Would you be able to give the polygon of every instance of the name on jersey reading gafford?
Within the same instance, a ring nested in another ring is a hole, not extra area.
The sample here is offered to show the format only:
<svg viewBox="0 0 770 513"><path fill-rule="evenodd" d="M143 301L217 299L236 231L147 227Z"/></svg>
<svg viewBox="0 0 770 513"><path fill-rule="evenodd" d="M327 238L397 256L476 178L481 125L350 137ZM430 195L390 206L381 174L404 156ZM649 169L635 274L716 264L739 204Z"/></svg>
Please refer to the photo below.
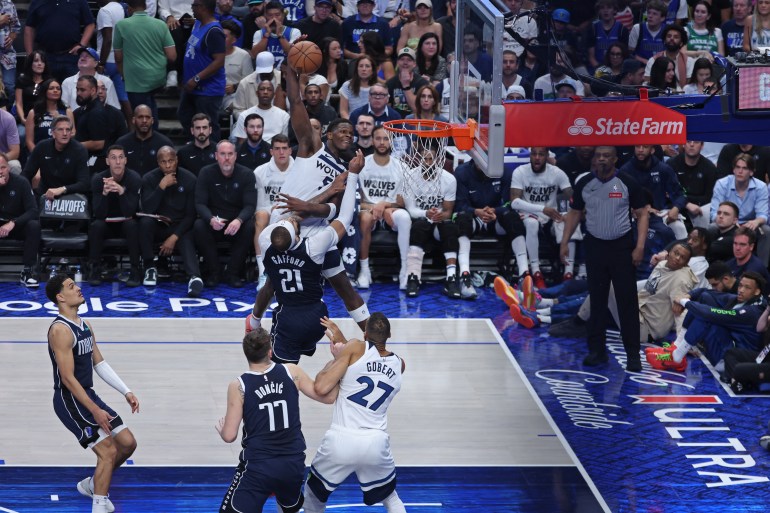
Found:
<svg viewBox="0 0 770 513"><path fill-rule="evenodd" d="M271 260L276 264L287 264L299 267L303 267L305 265L306 261L300 258L296 257L286 254L276 254L271 257Z"/></svg>

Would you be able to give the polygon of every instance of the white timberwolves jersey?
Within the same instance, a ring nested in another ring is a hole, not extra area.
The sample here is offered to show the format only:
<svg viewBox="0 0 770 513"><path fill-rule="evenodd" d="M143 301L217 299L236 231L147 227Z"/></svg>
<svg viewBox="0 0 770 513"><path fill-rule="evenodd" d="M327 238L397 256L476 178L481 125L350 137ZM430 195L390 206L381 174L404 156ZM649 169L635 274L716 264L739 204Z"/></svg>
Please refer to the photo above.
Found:
<svg viewBox="0 0 770 513"><path fill-rule="evenodd" d="M289 164L286 171L279 170L276 165L274 159L256 168L254 172L256 180L257 196L257 211L270 211L278 198L278 194L281 192L287 176L291 171L294 159L289 156Z"/></svg>
<svg viewBox="0 0 770 513"><path fill-rule="evenodd" d="M393 157L386 166L381 166L375 162L373 154L365 157L365 163L358 180L361 188L363 201L375 204L382 201L395 202L398 194L401 194L401 186L402 180L401 167Z"/></svg>
<svg viewBox="0 0 770 513"><path fill-rule="evenodd" d="M400 358L394 354L382 357L373 343L365 342L368 346L361 358L349 367L340 382L340 391L334 406L332 425L337 425L352 429L370 429L387 430L387 410L393 398L400 390L402 378L402 363Z"/></svg>

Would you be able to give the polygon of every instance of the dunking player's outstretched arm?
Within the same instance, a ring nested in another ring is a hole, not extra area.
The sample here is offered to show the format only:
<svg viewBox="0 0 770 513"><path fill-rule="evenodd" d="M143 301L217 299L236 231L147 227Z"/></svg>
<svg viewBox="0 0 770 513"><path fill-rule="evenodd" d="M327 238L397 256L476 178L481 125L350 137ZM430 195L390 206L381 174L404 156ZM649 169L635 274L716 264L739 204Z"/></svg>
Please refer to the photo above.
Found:
<svg viewBox="0 0 770 513"><path fill-rule="evenodd" d="M320 193L316 196L308 200L302 200L284 193L279 193L279 205L275 207L283 214L290 212L304 219L315 217L326 218L330 216L331 206L327 203L333 203L335 213L339 207L341 202L342 193L344 193L348 173L344 172L336 176L330 187Z"/></svg>
<svg viewBox="0 0 770 513"><path fill-rule="evenodd" d="M327 393L322 395L317 393L314 388L315 382L302 368L295 364L285 364L291 375L299 391L313 400L327 404L332 404L336 399L339 391L339 387L334 387Z"/></svg>
<svg viewBox="0 0 770 513"><path fill-rule="evenodd" d="M322 146L321 136L311 127L308 113L301 97L300 90L299 79L296 72L288 66L285 75L287 90L287 97L290 103L290 109L291 123L298 142L298 148L297 157L302 158L312 157Z"/></svg>

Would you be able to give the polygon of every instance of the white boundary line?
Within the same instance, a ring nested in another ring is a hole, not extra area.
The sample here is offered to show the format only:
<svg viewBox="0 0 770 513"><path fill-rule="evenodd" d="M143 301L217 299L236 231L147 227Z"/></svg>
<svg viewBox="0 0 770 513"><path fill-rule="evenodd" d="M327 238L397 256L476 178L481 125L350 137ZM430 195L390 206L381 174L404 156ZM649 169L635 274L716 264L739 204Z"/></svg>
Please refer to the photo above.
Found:
<svg viewBox="0 0 770 513"><path fill-rule="evenodd" d="M486 319L487 325L494 334L504 352L508 357L512 365L516 371L532 397L540 409L543 415L561 442L564 448L585 480L595 497L606 513L612 512L585 469L582 465L571 447L544 405L523 371L500 334L490 319Z"/></svg>

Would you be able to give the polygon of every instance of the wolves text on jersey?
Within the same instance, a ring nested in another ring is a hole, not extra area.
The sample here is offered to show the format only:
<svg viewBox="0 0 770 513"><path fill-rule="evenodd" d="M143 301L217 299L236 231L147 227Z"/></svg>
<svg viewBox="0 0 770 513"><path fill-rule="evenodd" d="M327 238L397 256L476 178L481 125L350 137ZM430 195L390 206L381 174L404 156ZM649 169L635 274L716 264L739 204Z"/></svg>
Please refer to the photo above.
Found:
<svg viewBox="0 0 770 513"><path fill-rule="evenodd" d="M535 186L526 186L525 191L528 197L528 201L532 203L538 203L543 204L548 202L558 187L556 185L540 186Z"/></svg>
<svg viewBox="0 0 770 513"><path fill-rule="evenodd" d="M379 180L373 179L365 179L362 187L366 190L367 194L370 198L381 197L387 197L391 191L395 190L396 186L396 182L394 181Z"/></svg>
<svg viewBox="0 0 770 513"><path fill-rule="evenodd" d="M441 207L443 203L444 199L444 195L431 195L427 196L421 197L416 198L416 202L419 208L424 210L428 210L434 207Z"/></svg>

